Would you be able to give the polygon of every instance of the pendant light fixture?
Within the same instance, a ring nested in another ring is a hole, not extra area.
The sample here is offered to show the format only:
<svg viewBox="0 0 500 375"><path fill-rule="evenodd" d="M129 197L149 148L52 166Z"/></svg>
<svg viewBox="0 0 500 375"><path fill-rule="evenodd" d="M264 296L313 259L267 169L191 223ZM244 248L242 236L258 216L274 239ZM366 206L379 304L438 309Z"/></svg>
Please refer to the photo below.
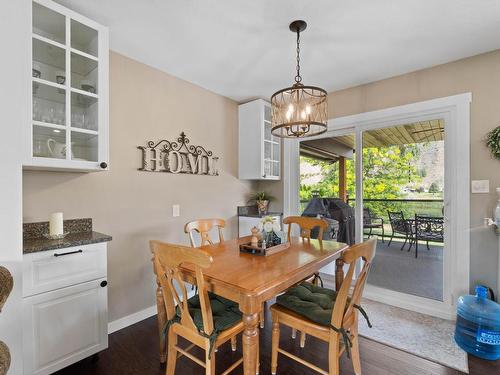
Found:
<svg viewBox="0 0 500 375"><path fill-rule="evenodd" d="M296 69L295 83L291 86L280 90L273 94L271 98L272 112L272 134L279 137L288 138L297 138L308 137L324 133L327 129L327 93L324 89L313 86L306 86L302 84L302 78L300 72L300 33L306 29L307 23L302 20L293 21L289 26L290 30L296 34L296 41L297 45L296 50L297 55L296 60L297 64Z"/></svg>

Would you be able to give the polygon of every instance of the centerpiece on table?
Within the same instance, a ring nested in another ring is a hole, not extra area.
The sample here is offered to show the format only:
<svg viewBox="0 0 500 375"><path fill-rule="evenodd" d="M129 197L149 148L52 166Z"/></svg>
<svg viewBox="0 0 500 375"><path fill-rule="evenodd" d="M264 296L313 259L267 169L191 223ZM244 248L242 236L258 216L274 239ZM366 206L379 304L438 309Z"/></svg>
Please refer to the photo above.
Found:
<svg viewBox="0 0 500 375"><path fill-rule="evenodd" d="M282 232L280 224L276 218L269 216L267 216L262 218L262 219L257 227L252 228L252 237L250 243L244 243L240 245L240 250L241 252L267 256L285 250L290 246L286 239L284 232Z"/></svg>
<svg viewBox="0 0 500 375"><path fill-rule="evenodd" d="M267 214L270 202L275 199L274 198L274 197L267 193L263 191L262 192L258 192L253 195L249 200L249 203L253 203L256 204L259 214Z"/></svg>

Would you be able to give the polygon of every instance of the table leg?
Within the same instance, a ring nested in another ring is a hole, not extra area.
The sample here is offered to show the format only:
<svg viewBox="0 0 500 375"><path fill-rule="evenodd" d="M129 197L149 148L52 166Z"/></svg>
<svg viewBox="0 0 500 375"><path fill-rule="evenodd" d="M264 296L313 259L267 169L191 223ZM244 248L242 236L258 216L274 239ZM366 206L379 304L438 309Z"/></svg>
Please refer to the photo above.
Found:
<svg viewBox="0 0 500 375"><path fill-rule="evenodd" d="M344 278L344 272L343 268L345 263L344 262L342 258L337 258L335 264L336 264L335 277L335 283L336 291L339 291L343 282Z"/></svg>
<svg viewBox="0 0 500 375"><path fill-rule="evenodd" d="M244 313L243 316L244 329L242 342L243 344L243 359L244 375L255 375L257 370L257 353L259 342L259 332L258 328L259 318L259 312L255 313L249 314Z"/></svg>

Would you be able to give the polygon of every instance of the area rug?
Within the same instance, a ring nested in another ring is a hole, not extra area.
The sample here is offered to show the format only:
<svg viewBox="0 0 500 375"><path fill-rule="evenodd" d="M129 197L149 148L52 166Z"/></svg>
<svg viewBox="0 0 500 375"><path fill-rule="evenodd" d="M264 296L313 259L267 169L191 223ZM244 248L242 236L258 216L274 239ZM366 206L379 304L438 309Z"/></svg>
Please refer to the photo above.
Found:
<svg viewBox="0 0 500 375"><path fill-rule="evenodd" d="M468 367L467 354L457 346L454 340L454 322L410 311L366 299L363 299L362 305L369 315L373 328L369 328L365 320L360 315L359 333L364 337L407 352L468 374Z"/></svg>

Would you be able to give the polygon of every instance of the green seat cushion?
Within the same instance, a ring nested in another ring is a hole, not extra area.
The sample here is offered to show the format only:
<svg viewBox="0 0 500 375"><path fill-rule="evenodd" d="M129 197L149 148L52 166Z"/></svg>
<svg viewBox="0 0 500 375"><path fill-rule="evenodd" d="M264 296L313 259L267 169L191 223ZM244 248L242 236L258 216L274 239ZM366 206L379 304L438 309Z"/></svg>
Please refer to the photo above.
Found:
<svg viewBox="0 0 500 375"><path fill-rule="evenodd" d="M218 333L235 325L242 320L242 314L239 309L239 305L236 303L210 292L208 292L213 318L214 332ZM203 321L200 304L199 294L198 294L188 299L188 308L194 323L200 332L204 332ZM180 319L181 313L179 305L176 310L177 315Z"/></svg>
<svg viewBox="0 0 500 375"><path fill-rule="evenodd" d="M329 289L320 287L307 282L304 282L294 287L290 288L287 292L277 297L277 304L286 308L318 324L325 326L330 326L333 308L337 297L337 292Z"/></svg>

